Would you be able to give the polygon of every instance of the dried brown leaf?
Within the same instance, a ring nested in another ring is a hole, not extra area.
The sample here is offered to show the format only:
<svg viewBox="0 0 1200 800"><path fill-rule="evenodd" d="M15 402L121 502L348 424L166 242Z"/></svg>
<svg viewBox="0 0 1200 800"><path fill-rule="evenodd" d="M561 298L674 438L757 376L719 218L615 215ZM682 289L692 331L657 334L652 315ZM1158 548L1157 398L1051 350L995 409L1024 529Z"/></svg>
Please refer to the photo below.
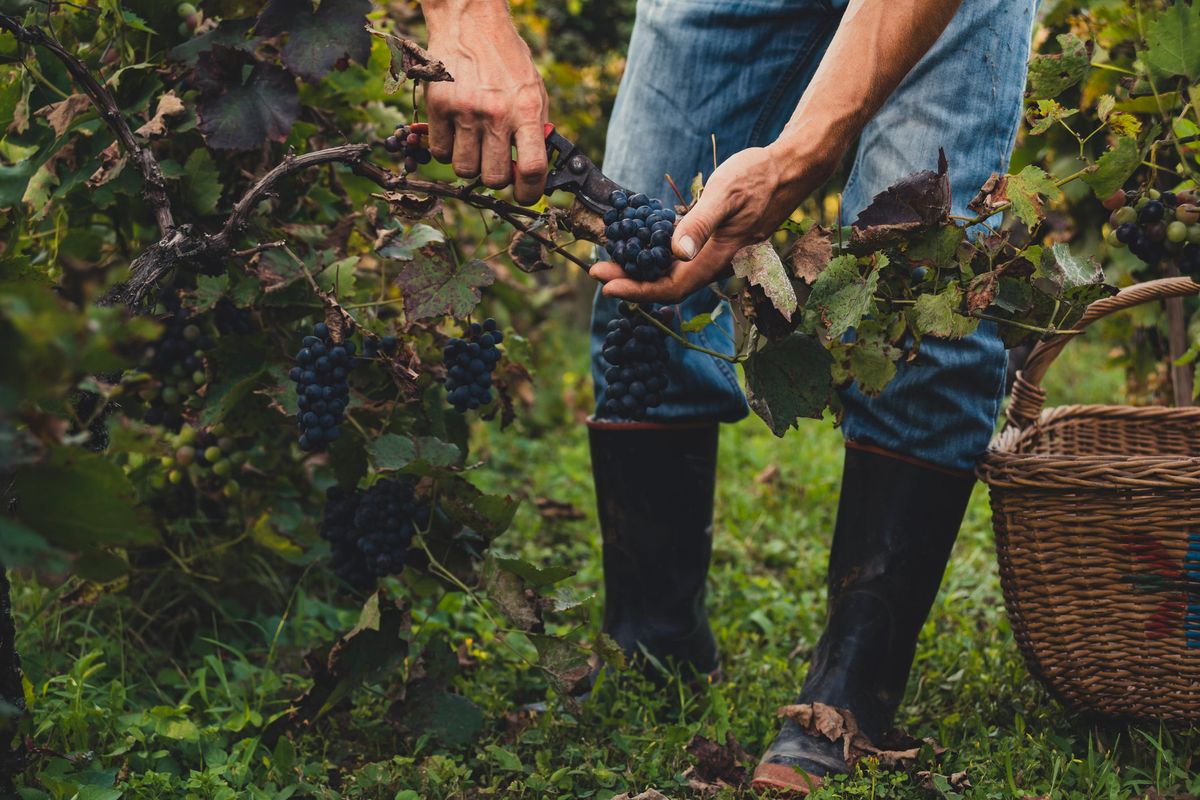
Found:
<svg viewBox="0 0 1200 800"><path fill-rule="evenodd" d="M121 172L127 162L127 158L120 149L118 143L114 141L100 153L101 166L86 180L86 187L93 189L103 185L116 178Z"/></svg>
<svg viewBox="0 0 1200 800"><path fill-rule="evenodd" d="M695 760L692 780L707 786L719 786L726 785L738 788L745 786L750 780L749 770L742 764L752 761L751 757L738 742L731 732L727 732L724 746L699 735L693 737L686 747L687 751Z"/></svg>
<svg viewBox="0 0 1200 800"><path fill-rule="evenodd" d="M77 93L69 96L63 100L43 107L34 112L35 117L44 117L53 129L57 137L61 137L69 128L75 118L81 113L90 107L91 101L86 95Z"/></svg>
<svg viewBox="0 0 1200 800"><path fill-rule="evenodd" d="M1007 176L993 172L981 187L978 193L968 204L969 209L981 215L988 216L994 213L996 209L1007 204L1009 200L1007 194Z"/></svg>
<svg viewBox="0 0 1200 800"><path fill-rule="evenodd" d="M938 171L923 170L908 176L874 197L868 207L861 212L853 224L852 243L859 251L873 250L915 232L934 228L947 222L950 209L950 185L947 162L943 151L939 150Z"/></svg>
<svg viewBox="0 0 1200 800"><path fill-rule="evenodd" d="M812 285L832 259L832 243L830 231L818 225L812 225L793 245L787 254L785 260L790 267L793 277Z"/></svg>
<svg viewBox="0 0 1200 800"><path fill-rule="evenodd" d="M560 519L570 521L580 520L586 518L586 514L571 503L544 497L535 500L536 506L541 516L546 519Z"/></svg>
<svg viewBox="0 0 1200 800"><path fill-rule="evenodd" d="M154 114L151 119L134 131L136 135L146 138L154 138L167 134L167 122L169 118L180 115L186 111L185 107L180 99L175 95L174 91L168 91L160 97Z"/></svg>
<svg viewBox="0 0 1200 800"><path fill-rule="evenodd" d="M615 796L610 800L672 800L656 790L651 788L637 795L631 795L627 793Z"/></svg>

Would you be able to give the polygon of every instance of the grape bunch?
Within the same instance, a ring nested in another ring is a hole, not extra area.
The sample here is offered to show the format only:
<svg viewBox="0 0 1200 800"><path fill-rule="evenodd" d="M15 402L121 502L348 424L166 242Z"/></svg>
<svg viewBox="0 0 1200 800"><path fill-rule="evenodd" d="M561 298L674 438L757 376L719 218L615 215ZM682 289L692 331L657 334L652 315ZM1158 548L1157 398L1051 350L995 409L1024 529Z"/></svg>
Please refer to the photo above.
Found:
<svg viewBox="0 0 1200 800"><path fill-rule="evenodd" d="M405 565L414 536L418 529L429 524L430 516L429 506L416 498L412 479L381 479L367 490L348 492L336 486L327 490L327 502L320 533L331 545L333 568L337 575L356 587L367 587L377 578L401 572Z"/></svg>
<svg viewBox="0 0 1200 800"><path fill-rule="evenodd" d="M494 319L489 318L482 323L471 323L466 339L452 338L444 348L443 357L447 369L446 388L448 401L460 413L486 405L492 401L492 374L501 356L501 352L495 347L505 339Z"/></svg>
<svg viewBox="0 0 1200 800"><path fill-rule="evenodd" d="M349 395L348 375L353 366L354 344L349 338L340 344L333 341L327 325L322 322L313 326L311 335L304 337L301 348L295 356L296 364L289 372L289 376L296 384L298 412L297 419L301 432L299 443L302 450L320 450L340 437L340 424L343 418Z"/></svg>
<svg viewBox="0 0 1200 800"><path fill-rule="evenodd" d="M669 356L664 332L637 312L636 308L626 303L620 303L618 316L609 322L601 357L609 365L605 372L606 385L601 406L602 414L607 417L638 420L644 418L646 411L661 404L663 394L668 384L665 372ZM663 307L649 312L664 325L669 325L674 317L671 307Z"/></svg>
<svg viewBox="0 0 1200 800"><path fill-rule="evenodd" d="M396 128L394 133L384 140L384 147L390 153L399 157L403 157L405 172L414 172L422 165L430 163L432 157L428 147L428 140L427 135L415 132L409 125L403 125Z"/></svg>
<svg viewBox="0 0 1200 800"><path fill-rule="evenodd" d="M222 335L245 335L253 333L257 330L252 314L248 310L239 308L226 298L221 298L217 303L214 309L213 316L218 333Z"/></svg>
<svg viewBox="0 0 1200 800"><path fill-rule="evenodd" d="M1149 266L1156 266L1161 260L1173 258L1182 273L1200 278L1200 207L1193 192L1172 193L1149 189L1143 193L1118 191L1104 201L1104 206L1112 212L1109 219L1111 230L1107 237L1108 244L1117 247L1128 247L1132 253Z"/></svg>
<svg viewBox="0 0 1200 800"><path fill-rule="evenodd" d="M231 498L239 494L240 488L233 476L235 469L247 461L248 454L233 437L226 434L222 425L218 424L206 430L197 430L189 425L183 425L178 433L166 440L173 452L161 458L161 465L166 470L165 481L173 485L180 485L186 481L213 490L219 489L226 498Z"/></svg>
<svg viewBox="0 0 1200 800"><path fill-rule="evenodd" d="M147 424L160 425L177 432L183 423L183 406L196 389L206 382L204 352L212 347L213 342L187 310L179 307L178 300L168 301L169 314L163 321L164 329L161 335L147 350L143 369L159 384L142 390L139 395L149 403L143 418Z"/></svg>
<svg viewBox="0 0 1200 800"><path fill-rule="evenodd" d="M674 230L675 212L657 199L651 199L642 193L630 195L619 189L611 193L609 200L612 208L604 213L606 245L610 258L622 266L629 277L639 281L654 281L665 275L672 261L671 240Z"/></svg>

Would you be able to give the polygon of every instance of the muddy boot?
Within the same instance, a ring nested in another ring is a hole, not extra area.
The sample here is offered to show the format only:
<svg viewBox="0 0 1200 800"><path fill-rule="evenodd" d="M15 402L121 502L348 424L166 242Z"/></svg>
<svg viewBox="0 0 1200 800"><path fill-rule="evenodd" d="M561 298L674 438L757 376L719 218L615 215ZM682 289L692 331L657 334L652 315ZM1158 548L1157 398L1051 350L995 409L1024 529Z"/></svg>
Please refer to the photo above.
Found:
<svg viewBox="0 0 1200 800"><path fill-rule="evenodd" d="M904 693L920 630L935 598L974 483L973 477L883 452L848 447L845 456L842 486L828 574L828 618L797 703L821 703L851 711L864 734L876 741L890 728ZM841 744L813 736L788 719L755 770L754 787L781 789L804 795L819 784L824 775L849 772Z"/></svg>
<svg viewBox="0 0 1200 800"><path fill-rule="evenodd" d="M600 526L602 531L605 596L604 629L648 675L661 675L653 662L706 676L718 668L718 653L705 611L705 585L712 547L712 521L719 425L712 423L670 425L589 421L590 443Z"/></svg>

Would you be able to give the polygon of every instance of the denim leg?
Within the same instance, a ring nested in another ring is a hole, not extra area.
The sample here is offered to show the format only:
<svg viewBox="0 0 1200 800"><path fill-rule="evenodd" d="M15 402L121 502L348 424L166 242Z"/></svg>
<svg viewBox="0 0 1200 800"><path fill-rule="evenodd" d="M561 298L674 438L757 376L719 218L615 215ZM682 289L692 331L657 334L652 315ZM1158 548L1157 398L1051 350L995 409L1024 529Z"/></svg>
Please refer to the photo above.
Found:
<svg viewBox="0 0 1200 800"><path fill-rule="evenodd" d="M696 173L712 174L714 156L712 136L716 137L717 162L753 144L763 144L775 137L811 77L834 32L841 13L824 0L640 0L627 63L608 130L604 172L623 186L672 202L675 197L664 176L669 173L685 194ZM661 405L648 411L648 420L665 422L701 419L736 421L749 413L735 370L729 363L681 347L671 340L668 389ZM604 364L600 356L606 325L616 313L616 302L596 293L592 324L592 363L597 401L604 392ZM717 352L733 352L732 315L722 312L715 323L688 339ZM683 319L715 311L722 302L706 288L686 298L676 310Z"/></svg>
<svg viewBox="0 0 1200 800"><path fill-rule="evenodd" d="M953 213L963 215L968 202L992 172L1005 172L1022 113L1022 98L1036 0L965 0L950 25L862 133L855 163L843 196L844 219L853 220L873 196L900 178L921 169L936 169L938 147L944 148L949 164ZM841 393L845 409L844 436L851 442L884 448L952 469L971 470L989 443L1001 402L1006 355L994 323L983 322L975 333L958 341L924 338L916 361L903 366L879 397L869 398L853 387Z"/></svg>

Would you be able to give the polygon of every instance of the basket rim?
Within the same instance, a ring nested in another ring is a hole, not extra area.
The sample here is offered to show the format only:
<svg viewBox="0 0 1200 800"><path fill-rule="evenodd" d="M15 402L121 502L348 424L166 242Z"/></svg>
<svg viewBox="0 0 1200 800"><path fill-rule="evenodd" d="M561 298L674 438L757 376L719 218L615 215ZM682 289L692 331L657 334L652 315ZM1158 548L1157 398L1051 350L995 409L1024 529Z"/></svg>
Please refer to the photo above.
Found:
<svg viewBox="0 0 1200 800"><path fill-rule="evenodd" d="M1137 420L1149 424L1165 418L1188 421L1200 427L1200 408L1116 405L1082 404L1059 406L1043 410L1035 422L1022 428L1010 426L995 437L977 468L978 477L993 488L1065 489L1112 490L1200 489L1200 455L1087 455L1032 453L1022 451L1046 430L1067 419L1092 418Z"/></svg>

